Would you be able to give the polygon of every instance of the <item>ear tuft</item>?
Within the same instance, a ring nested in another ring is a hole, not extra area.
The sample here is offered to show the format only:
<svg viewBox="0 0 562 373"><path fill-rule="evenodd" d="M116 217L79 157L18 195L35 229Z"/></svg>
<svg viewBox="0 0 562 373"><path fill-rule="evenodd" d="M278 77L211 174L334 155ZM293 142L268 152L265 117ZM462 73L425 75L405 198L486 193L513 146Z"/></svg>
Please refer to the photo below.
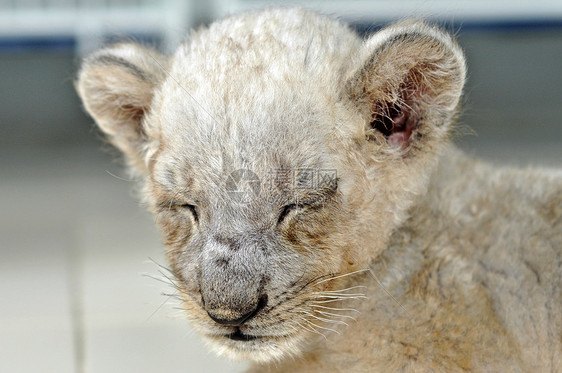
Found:
<svg viewBox="0 0 562 373"><path fill-rule="evenodd" d="M364 114L367 123L366 134L367 138L384 139L390 148L402 150L414 149L423 145L415 140L422 137L430 139L437 137L442 138L448 131L449 123L456 110L465 80L465 61L462 52L450 36L438 29L419 22L408 22L389 27L377 33L368 40L364 46L362 64L354 73L347 86L348 94Z"/></svg>
<svg viewBox="0 0 562 373"><path fill-rule="evenodd" d="M165 57L157 53L133 44L120 44L100 51L87 58L83 64L76 83L76 87L87 111L94 119L99 127L108 137L111 142L125 154L128 161L138 171L143 171L144 165L142 154L148 140L143 122L151 107L155 90L164 78L167 61Z"/></svg>

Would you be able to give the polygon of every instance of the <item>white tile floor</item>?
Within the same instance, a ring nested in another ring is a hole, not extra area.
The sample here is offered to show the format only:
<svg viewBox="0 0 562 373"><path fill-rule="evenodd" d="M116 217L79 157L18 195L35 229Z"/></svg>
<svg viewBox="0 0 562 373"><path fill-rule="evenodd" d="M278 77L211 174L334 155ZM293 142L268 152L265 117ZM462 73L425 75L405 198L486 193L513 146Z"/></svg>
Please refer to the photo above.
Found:
<svg viewBox="0 0 562 373"><path fill-rule="evenodd" d="M132 196L133 184L108 174L123 175L122 168L97 148L69 149L0 151L0 372L75 372L79 373L142 372L241 372L245 365L217 358L208 352L200 339L180 316L173 303L160 294L166 286L141 274L158 272L149 258L164 264L163 247L150 215L142 210ZM521 148L483 145L471 152L513 163L562 164L562 151L558 141L552 145Z"/></svg>

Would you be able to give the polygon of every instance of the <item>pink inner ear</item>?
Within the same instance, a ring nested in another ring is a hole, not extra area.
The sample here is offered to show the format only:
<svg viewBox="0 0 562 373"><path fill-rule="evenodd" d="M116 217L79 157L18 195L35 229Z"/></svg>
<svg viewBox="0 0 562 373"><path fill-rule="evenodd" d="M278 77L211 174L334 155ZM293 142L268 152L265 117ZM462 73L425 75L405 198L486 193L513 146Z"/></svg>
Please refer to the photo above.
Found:
<svg viewBox="0 0 562 373"><path fill-rule="evenodd" d="M371 123L372 128L379 131L387 138L387 142L393 147L403 149L408 146L411 135L417 124L415 116L409 106L405 103L401 108L394 104L385 104L383 111L378 113L375 118Z"/></svg>
<svg viewBox="0 0 562 373"><path fill-rule="evenodd" d="M408 146L411 135L415 125L414 121L411 117L410 113L406 110L402 108L397 115L391 118L392 123L393 125L391 134L387 136L387 140L390 145L394 147L401 148L405 148Z"/></svg>

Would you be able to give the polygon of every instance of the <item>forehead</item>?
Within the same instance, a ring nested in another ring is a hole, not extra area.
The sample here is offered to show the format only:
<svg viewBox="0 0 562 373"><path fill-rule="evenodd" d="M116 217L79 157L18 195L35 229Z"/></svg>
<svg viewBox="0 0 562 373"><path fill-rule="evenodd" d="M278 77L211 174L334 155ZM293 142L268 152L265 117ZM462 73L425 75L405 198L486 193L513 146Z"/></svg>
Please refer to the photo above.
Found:
<svg viewBox="0 0 562 373"><path fill-rule="evenodd" d="M299 198L316 189L319 180L334 173L336 169L334 155L328 148L329 140L335 128L334 120L321 108L322 102L303 97L299 93L283 91L273 97L255 96L250 89L240 94L254 97L243 105L235 100L223 100L218 97L199 95L208 98L204 102L214 104L204 107L189 96L169 95L162 108L161 124L163 133L161 147L152 175L156 181L167 186L173 192L185 187L194 200L205 201L206 205L231 206L240 198L249 197L233 189L238 187L259 188L259 204L264 208L271 204L284 204L288 198ZM298 190L286 193L296 186Z"/></svg>
<svg viewBox="0 0 562 373"><path fill-rule="evenodd" d="M184 174L195 175L197 179L221 177L239 169L248 169L262 177L280 169L316 169L330 167L330 153L327 149L328 140L335 130L334 109L339 98L339 91L348 61L349 49L353 47L355 37L342 41L326 33L320 37L310 30L305 35L295 34L294 28L280 29L274 34L257 26L259 33L250 33L236 21L228 25L194 35L191 41L180 48L173 58L169 73L159 92L160 103L156 109L160 124L161 148L159 166L163 173L178 170Z"/></svg>
<svg viewBox="0 0 562 373"><path fill-rule="evenodd" d="M244 168L263 175L273 169L292 168L313 168L322 166L327 140L335 128L334 118L330 116L328 99L302 85L298 90L295 86L272 83L270 78L256 76L241 89L237 88L239 78L224 79L219 82L211 78L209 82L193 81L199 79L170 80L165 83L161 92L162 102L158 115L160 124L162 154L170 165L187 165L192 171L223 175L234 170Z"/></svg>
<svg viewBox="0 0 562 373"><path fill-rule="evenodd" d="M271 105L256 100L242 110L237 107L226 107L227 103L221 103L222 114L215 105L210 109L202 108L188 100L164 109L161 124L161 150L159 154L159 168L166 169L168 173L182 170L199 176L224 175L239 169L248 169L262 176L279 169L316 168L321 167L326 163L327 139L331 131L329 119L324 117L306 103L297 102L285 107L279 104Z"/></svg>

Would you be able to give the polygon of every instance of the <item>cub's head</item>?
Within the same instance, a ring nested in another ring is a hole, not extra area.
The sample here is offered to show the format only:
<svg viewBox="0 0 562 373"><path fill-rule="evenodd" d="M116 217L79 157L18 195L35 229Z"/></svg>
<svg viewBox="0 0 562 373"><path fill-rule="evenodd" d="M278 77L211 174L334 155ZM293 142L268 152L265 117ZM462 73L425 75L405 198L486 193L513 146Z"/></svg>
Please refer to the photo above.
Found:
<svg viewBox="0 0 562 373"><path fill-rule="evenodd" d="M76 85L86 108L112 143L121 150L143 183L145 196L161 229L175 283L191 322L218 352L262 362L295 353L312 338L332 328L346 313L346 302L358 292L348 289L381 251L394 228L406 218L408 209L423 192L438 154L448 140L449 127L463 87L465 71L463 54L447 34L421 23L404 23L389 27L362 41L342 24L311 13L291 10L260 13L227 19L197 33L170 58L136 45L120 44L100 51L85 60Z"/></svg>

